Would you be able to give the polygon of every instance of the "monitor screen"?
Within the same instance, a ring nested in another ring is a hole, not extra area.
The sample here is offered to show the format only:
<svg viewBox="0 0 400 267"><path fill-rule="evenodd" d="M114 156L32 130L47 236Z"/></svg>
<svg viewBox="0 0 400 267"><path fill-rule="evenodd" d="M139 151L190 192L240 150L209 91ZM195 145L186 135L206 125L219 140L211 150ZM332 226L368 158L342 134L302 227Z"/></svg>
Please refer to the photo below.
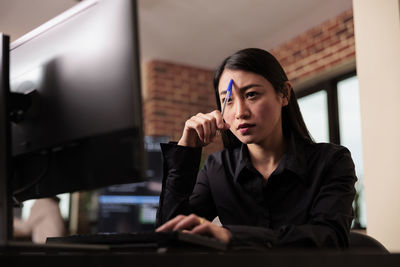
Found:
<svg viewBox="0 0 400 267"><path fill-rule="evenodd" d="M138 42L136 0L87 0L82 2L18 40L11 44L10 53L10 82L11 92L23 95L30 103L29 107L13 113L13 120L11 129L13 165L14 173L10 182L14 197L19 200L51 196L61 193L102 187L107 185L137 182L143 180L145 165L144 159Z"/></svg>
<svg viewBox="0 0 400 267"><path fill-rule="evenodd" d="M97 232L128 232L147 231L154 230L154 227L159 200L159 188L150 182L138 183L112 186L105 188L99 192L97 207L98 205Z"/></svg>

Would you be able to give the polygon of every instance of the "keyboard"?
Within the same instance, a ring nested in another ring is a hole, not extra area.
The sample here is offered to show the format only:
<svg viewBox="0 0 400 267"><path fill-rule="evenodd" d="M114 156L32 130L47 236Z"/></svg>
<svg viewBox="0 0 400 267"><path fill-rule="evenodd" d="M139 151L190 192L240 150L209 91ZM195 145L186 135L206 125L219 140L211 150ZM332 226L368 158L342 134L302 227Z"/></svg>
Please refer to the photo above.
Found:
<svg viewBox="0 0 400 267"><path fill-rule="evenodd" d="M75 235L63 237L48 237L45 244L56 244L105 245L115 249L122 248L189 248L187 247L196 248L205 248L217 250L227 250L227 244L214 238L203 236L201 235L189 234L177 231L173 232L152 232L116 233L105 233L91 234Z"/></svg>

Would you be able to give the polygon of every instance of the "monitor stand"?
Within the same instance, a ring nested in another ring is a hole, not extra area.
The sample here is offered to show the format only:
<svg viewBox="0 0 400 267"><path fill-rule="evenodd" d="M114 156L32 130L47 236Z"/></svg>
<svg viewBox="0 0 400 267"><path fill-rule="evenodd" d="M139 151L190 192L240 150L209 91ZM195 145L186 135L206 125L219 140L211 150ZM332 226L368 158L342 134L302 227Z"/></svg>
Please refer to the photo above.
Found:
<svg viewBox="0 0 400 267"><path fill-rule="evenodd" d="M9 108L8 108L10 92L9 85L9 36L0 33L0 109L0 247L6 246L9 240L12 240L13 233L12 228L13 220L11 194L9 185L11 170L11 128L9 116Z"/></svg>

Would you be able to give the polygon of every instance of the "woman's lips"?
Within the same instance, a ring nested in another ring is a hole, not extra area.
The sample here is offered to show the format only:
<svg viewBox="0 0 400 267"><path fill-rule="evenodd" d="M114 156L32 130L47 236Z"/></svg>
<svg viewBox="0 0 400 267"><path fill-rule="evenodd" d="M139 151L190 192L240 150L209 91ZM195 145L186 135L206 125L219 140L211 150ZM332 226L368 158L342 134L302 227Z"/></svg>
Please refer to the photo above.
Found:
<svg viewBox="0 0 400 267"><path fill-rule="evenodd" d="M254 124L250 124L244 123L246 124L240 124L237 128L238 131L243 134L247 133L251 128L255 126Z"/></svg>

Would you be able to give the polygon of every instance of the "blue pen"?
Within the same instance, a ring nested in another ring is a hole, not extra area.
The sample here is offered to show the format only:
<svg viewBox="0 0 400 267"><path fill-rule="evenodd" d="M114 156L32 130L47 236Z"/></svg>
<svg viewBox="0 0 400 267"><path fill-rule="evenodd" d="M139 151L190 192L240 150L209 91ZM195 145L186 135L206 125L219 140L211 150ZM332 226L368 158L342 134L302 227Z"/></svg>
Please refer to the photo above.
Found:
<svg viewBox="0 0 400 267"><path fill-rule="evenodd" d="M227 91L227 96L225 98L222 108L221 112L221 116L223 117L226 105L229 100L231 96L233 81L233 79L231 79L228 86Z"/></svg>

